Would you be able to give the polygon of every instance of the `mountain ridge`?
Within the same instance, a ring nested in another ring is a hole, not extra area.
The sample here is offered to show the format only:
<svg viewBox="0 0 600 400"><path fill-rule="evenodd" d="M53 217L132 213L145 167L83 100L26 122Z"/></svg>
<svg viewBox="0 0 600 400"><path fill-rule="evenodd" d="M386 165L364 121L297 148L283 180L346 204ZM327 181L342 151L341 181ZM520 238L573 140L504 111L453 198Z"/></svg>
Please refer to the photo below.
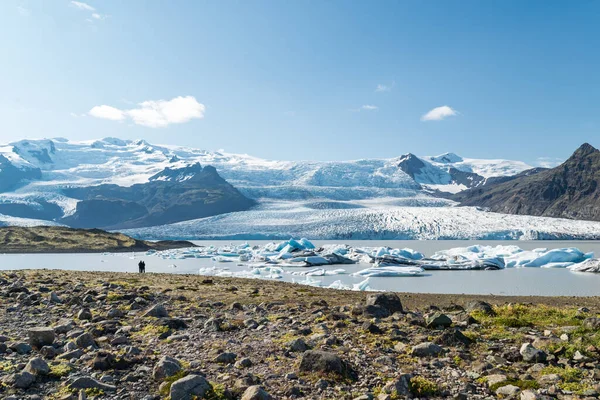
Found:
<svg viewBox="0 0 600 400"><path fill-rule="evenodd" d="M523 175L507 181L463 192L451 197L464 206L474 206L485 207L491 211L509 214L514 214L600 221L600 151L588 143L584 143L564 162L555 168L544 170L531 175Z"/></svg>

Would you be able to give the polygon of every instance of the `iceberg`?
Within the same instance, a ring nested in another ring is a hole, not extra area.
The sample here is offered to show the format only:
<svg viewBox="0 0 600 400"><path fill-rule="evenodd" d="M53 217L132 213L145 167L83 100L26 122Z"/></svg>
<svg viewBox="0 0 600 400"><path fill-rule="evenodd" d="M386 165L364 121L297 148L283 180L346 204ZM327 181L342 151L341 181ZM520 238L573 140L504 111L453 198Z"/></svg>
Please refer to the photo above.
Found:
<svg viewBox="0 0 600 400"><path fill-rule="evenodd" d="M355 273L351 276L378 277L403 277L418 276L423 274L424 270L419 267L397 266L383 266L381 267L375 267L364 269Z"/></svg>

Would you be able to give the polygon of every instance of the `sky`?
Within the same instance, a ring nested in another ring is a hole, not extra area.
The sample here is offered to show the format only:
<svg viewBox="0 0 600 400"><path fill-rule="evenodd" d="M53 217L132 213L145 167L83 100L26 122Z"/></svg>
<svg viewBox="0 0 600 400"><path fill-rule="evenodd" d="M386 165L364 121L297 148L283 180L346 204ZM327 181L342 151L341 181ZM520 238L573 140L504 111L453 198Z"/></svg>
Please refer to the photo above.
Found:
<svg viewBox="0 0 600 400"><path fill-rule="evenodd" d="M565 1L543 0L362 1L260 0L168 1L112 0L4 0L0 2L0 143L35 138L66 137L73 140L95 139L109 136L247 154L270 159L295 160L334 160L395 157L410 152L423 156L453 152L465 157L517 159L536 165L551 165L566 158L584 141L600 148L600 2L591 0Z"/></svg>

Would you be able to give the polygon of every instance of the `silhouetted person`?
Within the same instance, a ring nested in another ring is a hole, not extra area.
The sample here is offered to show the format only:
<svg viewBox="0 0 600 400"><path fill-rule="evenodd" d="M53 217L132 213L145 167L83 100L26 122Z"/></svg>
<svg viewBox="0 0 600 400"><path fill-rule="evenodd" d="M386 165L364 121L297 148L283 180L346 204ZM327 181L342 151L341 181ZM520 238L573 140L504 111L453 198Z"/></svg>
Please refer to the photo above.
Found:
<svg viewBox="0 0 600 400"><path fill-rule="evenodd" d="M138 264L139 269L139 273L145 273L145 263L142 259Z"/></svg>

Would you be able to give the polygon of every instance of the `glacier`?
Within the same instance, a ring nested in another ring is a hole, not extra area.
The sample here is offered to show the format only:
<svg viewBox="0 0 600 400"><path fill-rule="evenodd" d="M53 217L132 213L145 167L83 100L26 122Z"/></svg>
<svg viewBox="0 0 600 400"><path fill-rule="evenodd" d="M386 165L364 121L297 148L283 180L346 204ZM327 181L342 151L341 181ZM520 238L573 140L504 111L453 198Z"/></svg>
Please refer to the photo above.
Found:
<svg viewBox="0 0 600 400"><path fill-rule="evenodd" d="M174 177L179 180L189 179L189 175L178 176L176 171L196 164L215 167L219 174L246 196L257 201L258 205L249 211L231 213L166 225L126 230L126 234L149 239L230 239L237 238L260 239L284 239L292 236L319 239L597 239L600 235L600 223L592 222L497 214L470 207L455 207L456 203L437 193L462 191L469 184L480 184L488 179L516 174L532 167L520 161L465 158L453 153L431 156L416 156L409 154L393 158L344 161L288 161L266 160L248 155L204 150L172 145L156 145L143 140L128 140L108 137L100 140L74 141L63 138L23 140L0 146L0 156L16 168L29 171L41 170L40 179L27 179L16 189L0 193L0 208L15 210L22 206L35 213L30 219L14 213L0 218L0 224L51 225L75 212L78 201L63 194L66 188L85 187L106 184L125 186ZM407 159L422 169L405 172L400 166Z"/></svg>
<svg viewBox="0 0 600 400"><path fill-rule="evenodd" d="M261 205L249 211L231 213L167 225L122 231L135 237L158 240L167 239L285 239L291 237L307 237L313 239L333 239L356 240L381 239L412 240L448 240L453 239L476 240L595 240L600 238L600 222L584 221L493 213L472 207L411 207L394 205L397 199L379 199L351 202L363 208L315 209L310 207L310 202L279 201Z"/></svg>

